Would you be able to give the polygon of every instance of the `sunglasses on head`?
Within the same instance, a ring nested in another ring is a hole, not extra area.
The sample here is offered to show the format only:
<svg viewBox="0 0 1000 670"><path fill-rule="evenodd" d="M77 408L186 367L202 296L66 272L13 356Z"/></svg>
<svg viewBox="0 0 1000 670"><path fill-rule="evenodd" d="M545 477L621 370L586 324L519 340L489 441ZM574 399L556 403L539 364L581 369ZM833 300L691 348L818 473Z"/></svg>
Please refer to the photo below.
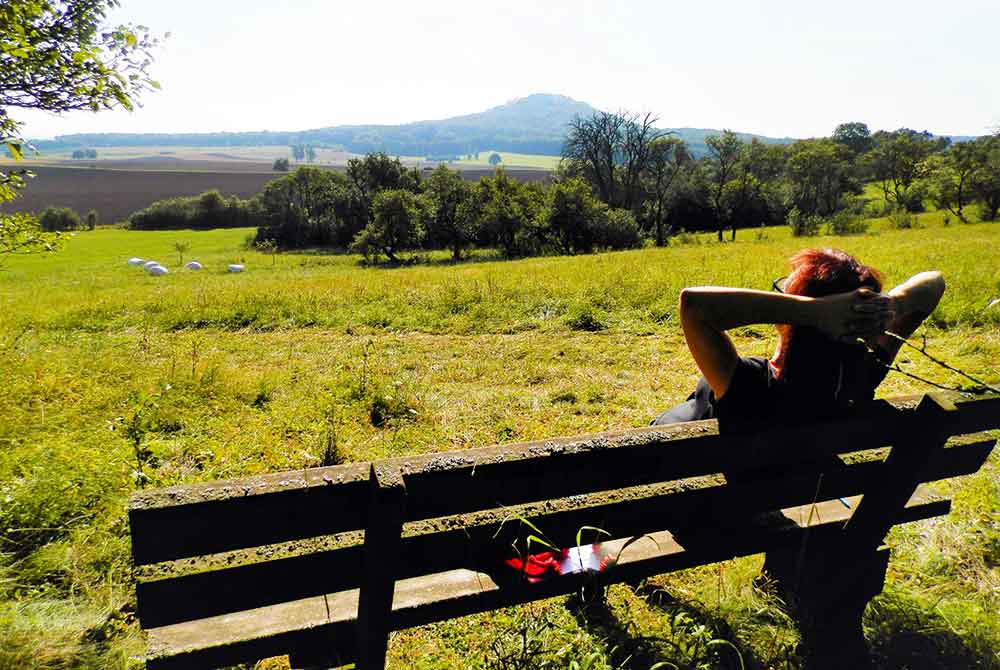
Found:
<svg viewBox="0 0 1000 670"><path fill-rule="evenodd" d="M788 277L787 275L775 279L772 283L772 289L777 292L784 293L783 286Z"/></svg>

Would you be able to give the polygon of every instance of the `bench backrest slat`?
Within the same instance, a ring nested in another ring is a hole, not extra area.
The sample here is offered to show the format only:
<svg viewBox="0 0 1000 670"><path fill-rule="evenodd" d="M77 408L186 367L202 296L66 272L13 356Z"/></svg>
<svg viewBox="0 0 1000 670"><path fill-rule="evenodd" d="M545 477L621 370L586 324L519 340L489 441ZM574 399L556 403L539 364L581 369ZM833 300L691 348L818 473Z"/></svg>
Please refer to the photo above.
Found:
<svg viewBox="0 0 1000 670"><path fill-rule="evenodd" d="M827 424L788 428L746 436L718 436L715 421L648 428L598 435L474 449L458 452L387 460L380 463L403 471L407 492L407 521L414 521L580 494L710 474L723 462L728 472L776 463L783 467L823 453L843 453L888 445L912 415L917 398L903 398L877 402L859 414ZM363 529L367 520L369 462L137 493L131 500L129 513L135 563L142 565ZM1000 413L1000 399L961 402L951 432L971 432L989 427Z"/></svg>
<svg viewBox="0 0 1000 670"><path fill-rule="evenodd" d="M369 463L353 464L314 469L138 493L130 499L129 514L133 555L137 566L251 547L256 547L364 528L367 515Z"/></svg>
<svg viewBox="0 0 1000 670"><path fill-rule="evenodd" d="M413 521L586 493L712 474L722 467L727 473L765 468L773 464L785 469L823 457L886 446L900 440L913 428L916 399L903 398L877 402L849 417L743 435L719 435L715 421L705 421L542 442L469 450L464 452L393 459L386 462L402 469L407 489L407 519ZM944 434L972 433L987 428L1000 414L1000 399L961 403Z"/></svg>
<svg viewBox="0 0 1000 670"><path fill-rule="evenodd" d="M552 512L547 504L517 511L532 521L558 546L575 545L575 534L583 525L601 526L621 538L678 526L719 525L736 509L745 514L860 494L883 465L879 460L864 460L827 468L817 489L817 472L774 475L732 484L719 477L682 482L630 501L622 491L589 496L586 506ZM202 573L138 583L139 617L147 628L357 587L363 567L360 544L350 547ZM469 520L468 525L430 524L423 534L403 539L398 579L463 567L485 568L484 561L498 567L498 552L524 531L515 519L509 519L500 535L495 534L501 517L485 515ZM951 448L933 456L921 473L919 481L930 481L975 472L987 457L995 441L983 439Z"/></svg>

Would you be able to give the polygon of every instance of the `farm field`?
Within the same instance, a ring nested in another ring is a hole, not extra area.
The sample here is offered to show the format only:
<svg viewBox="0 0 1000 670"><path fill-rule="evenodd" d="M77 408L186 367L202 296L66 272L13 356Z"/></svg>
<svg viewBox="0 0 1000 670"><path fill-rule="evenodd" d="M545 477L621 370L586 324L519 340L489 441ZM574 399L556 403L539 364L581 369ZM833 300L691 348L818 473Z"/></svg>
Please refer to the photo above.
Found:
<svg viewBox="0 0 1000 670"><path fill-rule="evenodd" d="M144 155L133 158L100 158L96 160L26 160L15 167L29 169L36 175L16 199L0 206L5 211L38 213L49 205L69 207L83 216L91 209L97 209L101 223L110 224L122 221L130 214L158 200L180 196L196 195L210 189L218 189L222 194L248 198L256 194L270 181L286 173L272 171L271 163L226 159L205 154L186 154L202 158ZM474 165L460 167L463 177L471 181L493 174L494 169L484 162L485 168ZM506 172L514 178L527 181L547 178L548 171L510 168ZM335 165L318 163L312 165L329 169L339 169Z"/></svg>
<svg viewBox="0 0 1000 670"><path fill-rule="evenodd" d="M345 460L361 460L639 426L689 394L698 377L674 314L679 289L699 283L766 288L785 271L784 260L802 246L837 246L882 269L891 285L922 269L939 268L949 284L944 299L924 330L928 350L992 383L1000 382L1000 307L985 308L1000 292L1000 224L943 225L939 212L919 216L921 228L895 231L877 219L866 236L793 239L784 228L739 232L737 243L718 244L699 234L669 248L501 262L485 251L457 266L432 253L426 263L394 269L360 267L356 256L296 253L268 256L241 246L250 230L143 232L107 229L77 233L56 253L3 259L0 275L0 545L0 668L133 668L144 646L134 619L125 501L135 486L135 457L120 426L141 410L148 421L143 437L153 455L143 468L153 487L318 465L331 438ZM648 670L660 661L681 668L796 668L796 635L776 606L751 583L762 562L759 556L655 578L639 593L624 585L611 588L606 611L590 618L573 599L562 598L397 633L390 646L390 668L509 668L523 642L530 640L537 667ZM879 668L1000 668L1000 454L995 452L982 471L959 482L951 516L895 529L888 542L895 549L885 594L875 600L865 621ZM742 355L769 355L776 340L770 327L740 328L735 338ZM962 383L921 356L903 351L903 369L948 384ZM924 392L925 384L891 373L879 394ZM131 255L162 261L172 273L154 278L124 263ZM185 258L205 264L201 273L182 271L174 242L189 243ZM371 411L377 397L394 409L383 427L372 426ZM230 261L246 263L244 274L226 274ZM278 658L259 667L288 667Z"/></svg>
<svg viewBox="0 0 1000 670"><path fill-rule="evenodd" d="M290 147L282 145L265 146L227 146L205 147L163 145L165 146L137 146L99 147L97 159L72 160L73 149L45 151L42 155L28 159L45 163L66 162L73 164L85 164L127 161L144 162L160 161L166 168L171 162L200 161L226 164L238 169L240 163L259 164L269 170L276 158L291 158ZM497 150L502 155L505 166L516 168L528 168L554 170L561 158L556 156L504 152ZM359 156L348 152L324 147L316 147L316 165L346 165L347 160ZM492 168L487 160L494 150L479 151L479 158L455 161L452 166ZM423 164L425 156L399 156L407 164Z"/></svg>

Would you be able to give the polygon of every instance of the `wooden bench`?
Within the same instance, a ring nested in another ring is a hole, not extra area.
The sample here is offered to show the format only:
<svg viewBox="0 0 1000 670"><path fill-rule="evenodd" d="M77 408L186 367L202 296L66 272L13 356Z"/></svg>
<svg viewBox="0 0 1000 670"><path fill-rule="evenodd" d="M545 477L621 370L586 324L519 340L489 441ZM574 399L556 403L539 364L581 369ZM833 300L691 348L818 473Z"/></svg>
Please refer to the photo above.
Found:
<svg viewBox="0 0 1000 670"><path fill-rule="evenodd" d="M882 589L888 553L880 546L891 525L947 514L950 502L917 489L920 483L973 473L986 461L997 439L984 432L1000 427L1000 397L965 399L933 394L878 402L843 419L746 435L720 435L714 420L311 469L140 492L131 497L129 513L137 581L138 616L148 636L147 668L213 668L289 653L294 667L328 667L355 661L361 669L383 668L389 632L575 591L599 578L604 583L626 581L766 551L765 567L786 591L818 668L833 656L863 652L860 617L867 601ZM604 545L616 551L630 538L647 535L622 551L616 566L598 574L564 574L532 584L504 563L512 542L526 531L518 519L528 519L561 547L573 547L581 526L600 526L618 539ZM766 524L753 514L783 509L783 516L768 515Z"/></svg>

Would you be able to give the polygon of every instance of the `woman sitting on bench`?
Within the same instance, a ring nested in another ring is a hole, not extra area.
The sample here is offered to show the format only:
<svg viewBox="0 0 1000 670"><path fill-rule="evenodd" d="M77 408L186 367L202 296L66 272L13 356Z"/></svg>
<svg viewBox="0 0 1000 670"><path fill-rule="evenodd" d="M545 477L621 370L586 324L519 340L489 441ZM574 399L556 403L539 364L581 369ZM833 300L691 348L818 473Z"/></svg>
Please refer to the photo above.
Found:
<svg viewBox="0 0 1000 670"><path fill-rule="evenodd" d="M685 288L680 295L680 316L687 344L703 376L687 401L661 414L651 423L658 425L717 417L722 430L754 428L795 421L810 421L872 399L902 343L885 332L907 338L940 302L945 286L940 272L922 272L883 294L881 273L839 250L802 250L791 259L791 272L777 292L709 286ZM737 327L761 323L778 324L778 344L773 358L740 357L726 331Z"/></svg>

